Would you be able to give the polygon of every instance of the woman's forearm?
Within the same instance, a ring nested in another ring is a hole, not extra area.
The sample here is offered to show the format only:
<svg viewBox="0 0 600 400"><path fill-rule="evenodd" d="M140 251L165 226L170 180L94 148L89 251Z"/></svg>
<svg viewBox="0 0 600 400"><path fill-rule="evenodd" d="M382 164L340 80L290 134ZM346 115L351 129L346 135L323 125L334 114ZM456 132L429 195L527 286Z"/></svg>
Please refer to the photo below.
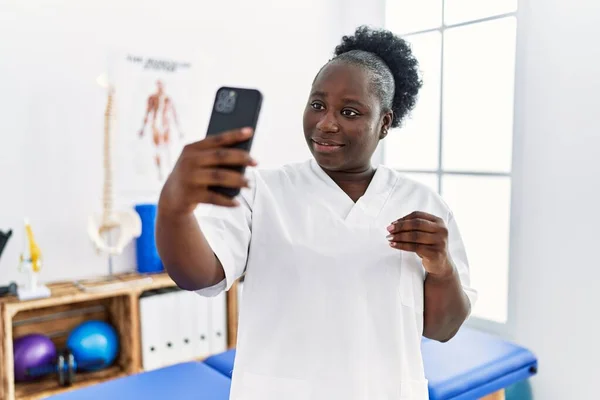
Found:
<svg viewBox="0 0 600 400"><path fill-rule="evenodd" d="M182 215L173 215L159 208L156 223L156 239L157 249L166 271L178 286L186 290L197 290L217 284L224 279L224 272L222 267L202 232L197 220L193 213Z"/></svg>
<svg viewBox="0 0 600 400"><path fill-rule="evenodd" d="M444 342L449 340L454 336L469 314L470 310L470 302L462 287L458 273L455 267L451 267L451 273L446 276L439 276L428 274L424 283L424 336L437 341Z"/></svg>

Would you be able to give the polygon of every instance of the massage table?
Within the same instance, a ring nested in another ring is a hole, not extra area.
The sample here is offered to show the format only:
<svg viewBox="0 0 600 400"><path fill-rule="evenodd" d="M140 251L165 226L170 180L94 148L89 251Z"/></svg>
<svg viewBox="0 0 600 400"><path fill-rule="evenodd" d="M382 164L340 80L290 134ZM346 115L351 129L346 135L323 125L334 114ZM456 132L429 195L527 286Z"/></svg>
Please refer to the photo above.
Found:
<svg viewBox="0 0 600 400"><path fill-rule="evenodd" d="M533 353L526 349L492 335L464 327L447 343L442 343L425 338L422 341L422 353L426 377L429 382L429 392L430 400L473 400L477 399L494 400L504 400L504 389L529 378L537 373L537 360ZM204 362L231 380L235 350L229 351L209 357Z"/></svg>
<svg viewBox="0 0 600 400"><path fill-rule="evenodd" d="M492 335L463 327L453 339L445 343L438 342L424 338L422 342L422 351L426 377L429 382L429 390L430 400L473 400L477 399L494 400L504 399L504 389L529 378L537 373L537 358L526 349ZM53 396L46 400L93 400L108 399L112 400L131 399L193 398L199 400L228 400L230 382L235 356L235 349L209 357L202 362L189 362L114 380L97 385Z"/></svg>
<svg viewBox="0 0 600 400"><path fill-rule="evenodd" d="M523 381L537 374L537 360L534 354L528 350L515 344L492 335L463 327L455 337L446 343L442 343L424 338L422 342L422 352L426 378L428 379L430 400L470 400L475 399L500 400L505 398L504 391L510 386Z"/></svg>
<svg viewBox="0 0 600 400"><path fill-rule="evenodd" d="M204 363L192 361L178 364L154 370L140 373L104 382L96 385L70 391L48 397L44 400L162 400L172 399L176 400L183 399L206 400L228 400L231 380Z"/></svg>

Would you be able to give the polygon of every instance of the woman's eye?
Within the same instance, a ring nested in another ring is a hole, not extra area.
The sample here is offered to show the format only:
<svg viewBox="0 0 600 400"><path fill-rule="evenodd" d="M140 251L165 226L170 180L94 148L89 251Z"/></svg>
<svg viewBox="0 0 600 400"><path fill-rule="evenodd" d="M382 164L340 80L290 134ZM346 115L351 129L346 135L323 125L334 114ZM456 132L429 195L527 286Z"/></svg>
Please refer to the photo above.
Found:
<svg viewBox="0 0 600 400"><path fill-rule="evenodd" d="M360 115L356 111L348 109L346 109L342 111L342 115L349 117L354 117Z"/></svg>
<svg viewBox="0 0 600 400"><path fill-rule="evenodd" d="M317 102L313 102L312 104L311 102L311 107L317 110L321 110L323 109L323 105L322 104Z"/></svg>

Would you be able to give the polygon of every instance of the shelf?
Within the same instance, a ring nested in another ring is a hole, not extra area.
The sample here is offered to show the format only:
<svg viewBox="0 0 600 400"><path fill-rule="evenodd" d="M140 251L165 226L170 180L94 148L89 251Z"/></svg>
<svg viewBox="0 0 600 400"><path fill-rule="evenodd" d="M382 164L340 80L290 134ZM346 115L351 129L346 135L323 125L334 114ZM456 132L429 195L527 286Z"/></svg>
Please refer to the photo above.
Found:
<svg viewBox="0 0 600 400"><path fill-rule="evenodd" d="M13 315L20 311L29 310L35 310L50 306L55 306L112 297L120 295L134 294L138 295L144 291L176 286L167 274L163 273L159 274L143 275L129 273L117 276L119 281L114 282L124 284L119 288L114 288L102 291L83 291L75 285L73 281L67 281L54 283L47 285L51 291L51 296L47 298L21 301L15 296L0 298L0 304L4 306L9 314ZM104 285L97 283L96 284L87 286L99 288ZM124 285L130 282L130 286Z"/></svg>
<svg viewBox="0 0 600 400"><path fill-rule="evenodd" d="M165 274L140 275L135 273L119 275L109 281L92 284L88 281L85 286L93 290L82 290L80 286L70 281L52 283L47 285L51 291L51 297L22 301L13 296L0 298L0 399L7 400L35 399L112 379L142 371L142 367L139 339L139 297L143 291L176 287L175 283ZM74 385L67 387L60 387L56 376L52 375L33 382L14 382L13 343L16 338L32 333L44 334L52 340L58 350L64 348L70 331L81 323L88 320L98 320L107 322L115 328L119 337L119 353L113 366L96 372L78 374Z"/></svg>
<svg viewBox="0 0 600 400"><path fill-rule="evenodd" d="M17 383L15 386L15 398L26 400L37 400L47 396L73 390L87 386L93 385L101 382L126 376L128 374L116 365L103 370L94 372L77 373L74 384L68 387L63 387L59 386L57 379L55 375L51 375L40 381L34 382Z"/></svg>
<svg viewBox="0 0 600 400"><path fill-rule="evenodd" d="M55 394L142 372L143 368L140 337L139 299L144 292L163 289L171 289L177 286L166 273L143 275L135 273L117 275L117 280L103 283L106 290L97 290L99 285L85 284L88 288L96 286L93 290L84 290L72 281L55 282L47 285L51 291L51 296L47 298L22 301L13 296L0 298L0 400L36 400ZM118 356L113 366L96 372L78 373L74 384L68 387L60 387L56 376L52 375L33 382L14 382L13 343L16 338L31 333L39 333L47 335L59 350L64 348L69 332L85 320L100 320L110 323L117 331L120 343ZM228 348L235 346L237 335L237 285L227 293L227 336Z"/></svg>

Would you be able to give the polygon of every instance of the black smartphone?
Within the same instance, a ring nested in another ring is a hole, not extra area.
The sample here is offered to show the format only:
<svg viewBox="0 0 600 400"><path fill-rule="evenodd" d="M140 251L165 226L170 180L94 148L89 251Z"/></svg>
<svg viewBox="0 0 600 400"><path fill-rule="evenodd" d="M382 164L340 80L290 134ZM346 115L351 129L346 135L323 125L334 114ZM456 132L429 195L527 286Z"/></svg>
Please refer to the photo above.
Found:
<svg viewBox="0 0 600 400"><path fill-rule="evenodd" d="M207 132L207 136L221 133L231 130L246 127L251 127L254 131L257 125L263 98L262 93L257 89L234 87L222 87L217 90L215 97ZM229 197L236 197L239 193L241 189L216 186L212 186L208 189L223 194ZM254 135L249 139L228 147L243 149L250 152ZM222 167L237 171L243 174L245 171L245 166L224 166Z"/></svg>

